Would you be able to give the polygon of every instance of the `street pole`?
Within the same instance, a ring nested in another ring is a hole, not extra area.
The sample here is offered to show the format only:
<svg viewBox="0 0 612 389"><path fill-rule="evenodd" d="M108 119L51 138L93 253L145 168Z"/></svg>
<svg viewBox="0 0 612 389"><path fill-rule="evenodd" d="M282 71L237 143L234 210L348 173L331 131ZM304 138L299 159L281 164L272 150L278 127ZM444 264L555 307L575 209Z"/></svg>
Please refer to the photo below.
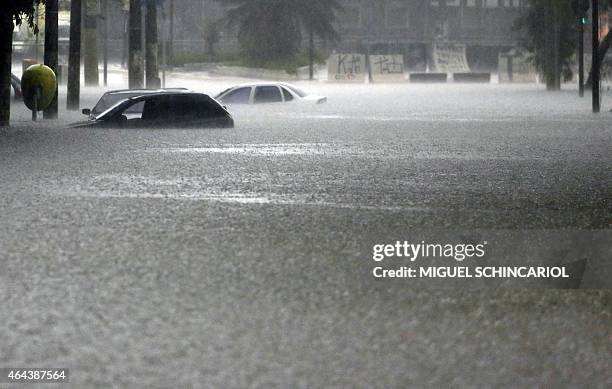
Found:
<svg viewBox="0 0 612 389"><path fill-rule="evenodd" d="M166 10L165 4L161 6L162 14L162 72L161 87L164 88L166 87L166 74L167 62L166 41L167 37L166 28Z"/></svg>
<svg viewBox="0 0 612 389"><path fill-rule="evenodd" d="M47 0L45 10L45 26L44 59L44 64L51 68L56 75L58 74L58 0ZM55 119L58 115L58 93L56 88L54 97L50 105L44 110L43 115L44 119Z"/></svg>
<svg viewBox="0 0 612 389"><path fill-rule="evenodd" d="M39 63L39 33L35 33L35 59L36 63ZM35 10L35 15L36 25L38 25L40 20L39 19L39 5L40 4L36 3Z"/></svg>
<svg viewBox="0 0 612 389"><path fill-rule="evenodd" d="M103 52L103 81L105 88L108 84L108 0L102 0L103 2L102 4L103 8L102 13L104 25L104 31Z"/></svg>
<svg viewBox="0 0 612 389"><path fill-rule="evenodd" d="M174 64L174 21L175 13L174 4L174 0L170 0L170 7L169 14L170 12L169 19L170 17L169 28L169 40L168 44L169 44L167 56L169 57L169 61L173 66Z"/></svg>
<svg viewBox="0 0 612 389"><path fill-rule="evenodd" d="M598 0L592 0L592 75L592 107L594 113L600 113L600 69L599 46L599 15Z"/></svg>
<svg viewBox="0 0 612 389"><path fill-rule="evenodd" d="M69 64L67 90L67 110L78 110L80 97L80 61L81 39L81 19L82 7L81 0L71 0L70 25L69 52Z"/></svg>
<svg viewBox="0 0 612 389"><path fill-rule="evenodd" d="M579 96L584 98L584 33L583 16L582 14L578 20L579 25L578 32L578 60L579 70L578 68Z"/></svg>

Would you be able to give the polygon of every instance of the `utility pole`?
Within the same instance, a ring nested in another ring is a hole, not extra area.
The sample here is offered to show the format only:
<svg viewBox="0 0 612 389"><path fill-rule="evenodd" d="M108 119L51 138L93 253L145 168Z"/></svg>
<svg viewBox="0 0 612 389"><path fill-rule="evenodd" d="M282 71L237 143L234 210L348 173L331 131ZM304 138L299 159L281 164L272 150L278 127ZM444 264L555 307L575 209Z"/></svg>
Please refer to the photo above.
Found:
<svg viewBox="0 0 612 389"><path fill-rule="evenodd" d="M166 49L167 45L166 21L167 17L166 8L164 3L161 7L162 17L162 70L161 87L165 89L166 81L167 57Z"/></svg>
<svg viewBox="0 0 612 389"><path fill-rule="evenodd" d="M108 11L108 0L102 0L102 15L104 27L103 55L103 83L105 87L108 85L108 16L109 18Z"/></svg>
<svg viewBox="0 0 612 389"><path fill-rule="evenodd" d="M56 75L58 74L58 0L47 0L45 10L45 31L44 64L53 70ZM43 115L44 119L55 119L58 115L58 93L56 87L55 95L50 105L44 110Z"/></svg>
<svg viewBox="0 0 612 389"><path fill-rule="evenodd" d="M142 18L141 0L130 0L129 19L129 43L128 66L129 89L135 89L142 88L144 83L144 59L142 51Z"/></svg>
<svg viewBox="0 0 612 389"><path fill-rule="evenodd" d="M599 46L599 13L598 0L592 0L592 75L592 107L594 113L600 113L600 69Z"/></svg>
<svg viewBox="0 0 612 389"><path fill-rule="evenodd" d="M584 80L584 26L587 22L587 13L590 7L589 0L572 0L572 8L578 24L577 33L577 47L578 73L579 95L580 97L584 97L584 91L585 87Z"/></svg>
<svg viewBox="0 0 612 389"><path fill-rule="evenodd" d="M35 59L36 63L39 63L39 33L35 33ZM40 21L39 12L39 3L35 3L35 22L38 26Z"/></svg>
<svg viewBox="0 0 612 389"><path fill-rule="evenodd" d="M81 40L81 19L82 5L81 0L71 0L69 51L69 64L67 90L67 110L78 110L80 97L80 62Z"/></svg>
<svg viewBox="0 0 612 389"><path fill-rule="evenodd" d="M97 32L99 12L100 12L98 0L85 0L84 5L83 42L83 49L84 53L83 57L84 65L84 80L86 86L99 86L99 70L97 40Z"/></svg>

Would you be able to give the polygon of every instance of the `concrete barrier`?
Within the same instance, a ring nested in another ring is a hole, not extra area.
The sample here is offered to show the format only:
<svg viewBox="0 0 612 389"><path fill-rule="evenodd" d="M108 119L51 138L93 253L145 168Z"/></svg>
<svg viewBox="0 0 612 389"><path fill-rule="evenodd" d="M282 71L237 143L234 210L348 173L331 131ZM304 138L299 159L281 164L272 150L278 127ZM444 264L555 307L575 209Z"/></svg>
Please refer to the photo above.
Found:
<svg viewBox="0 0 612 389"><path fill-rule="evenodd" d="M448 78L446 73L410 73L409 78L410 82L417 83L446 83Z"/></svg>
<svg viewBox="0 0 612 389"><path fill-rule="evenodd" d="M470 83L491 83L491 73L476 73L470 72L472 73L453 73L453 82Z"/></svg>

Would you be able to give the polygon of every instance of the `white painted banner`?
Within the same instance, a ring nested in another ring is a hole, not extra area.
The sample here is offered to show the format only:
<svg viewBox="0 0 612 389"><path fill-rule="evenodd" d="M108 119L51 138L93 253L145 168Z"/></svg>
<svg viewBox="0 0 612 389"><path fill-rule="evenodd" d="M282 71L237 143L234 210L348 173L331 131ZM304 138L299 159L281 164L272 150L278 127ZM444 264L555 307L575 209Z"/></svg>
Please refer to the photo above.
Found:
<svg viewBox="0 0 612 389"><path fill-rule="evenodd" d="M435 43L433 49L433 59L436 72L447 73L455 73L470 72L470 70L466 54L466 45L458 43Z"/></svg>
<svg viewBox="0 0 612 389"><path fill-rule="evenodd" d="M370 55L369 57L372 79L374 82L379 81L387 82L398 81L405 81L403 55Z"/></svg>
<svg viewBox="0 0 612 389"><path fill-rule="evenodd" d="M332 54L328 60L328 81L343 82L364 82L367 73L366 64L366 57L362 54Z"/></svg>

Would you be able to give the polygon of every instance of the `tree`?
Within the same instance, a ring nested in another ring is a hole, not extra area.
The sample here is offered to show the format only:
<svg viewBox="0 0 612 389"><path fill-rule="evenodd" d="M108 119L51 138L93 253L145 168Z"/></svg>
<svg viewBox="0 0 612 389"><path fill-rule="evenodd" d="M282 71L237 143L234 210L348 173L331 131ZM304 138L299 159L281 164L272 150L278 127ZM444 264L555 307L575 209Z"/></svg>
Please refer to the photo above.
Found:
<svg viewBox="0 0 612 389"><path fill-rule="evenodd" d="M313 81L314 77L315 36L324 41L335 41L339 40L339 36L334 27L334 23L336 16L336 12L340 10L341 6L337 1L321 0L312 0L308 2L297 2L296 6L298 5L302 8L295 11L299 13L301 23L303 28L308 34L309 45L308 49L309 59L309 79Z"/></svg>
<svg viewBox="0 0 612 389"><path fill-rule="evenodd" d="M161 81L159 77L158 54L158 21L157 14L158 0L147 0L146 7L146 18L145 29L146 45L145 49L146 53L146 87L155 89L161 87Z"/></svg>
<svg viewBox="0 0 612 389"><path fill-rule="evenodd" d="M142 29L142 19L141 0L130 0L129 19L129 46L128 69L129 89L135 89L142 88L144 83L144 57L142 51L141 35Z"/></svg>
<svg viewBox="0 0 612 389"><path fill-rule="evenodd" d="M70 19L69 55L68 62L67 104L67 110L78 110L80 98L80 69L81 61L80 57L81 49L81 28L82 6L81 0L71 0Z"/></svg>
<svg viewBox="0 0 612 389"><path fill-rule="evenodd" d="M215 49L216 44L220 41L221 36L219 30L218 23L209 20L205 21L205 25L203 29L200 30L205 43L206 50L206 54L213 60L216 54Z"/></svg>
<svg viewBox="0 0 612 389"><path fill-rule="evenodd" d="M525 7L525 13L515 22L515 28L525 32L521 45L533 54L532 59L539 73L543 75L548 89L557 89L558 73L567 81L572 77L571 63L576 47L576 40L578 17L574 12L569 1L544 0L530 0L530 7ZM612 39L609 32L600 42L599 50L600 60L603 61ZM599 0L600 8L605 9L612 6L612 0ZM593 72L589 72L589 77L586 84L590 85ZM557 46L559 50L554 50Z"/></svg>
<svg viewBox="0 0 612 389"><path fill-rule="evenodd" d="M553 0L531 0L531 7L527 7L525 13L516 21L515 28L524 30L525 34L521 44L533 55L532 59L536 68L546 81L547 89L556 90L560 88L561 77L566 80L572 78L571 60L575 50L576 19L569 2L561 2Z"/></svg>
<svg viewBox="0 0 612 389"><path fill-rule="evenodd" d="M238 27L238 38L245 53L250 59L256 62L264 62L280 58L288 58L293 56L298 52L304 30L309 36L309 46L312 60L314 56L314 37L316 36L323 40L332 40L337 39L338 35L333 25L335 18L335 13L340 7L339 3L335 0L224 0L229 4L235 6L227 12L225 19L230 27Z"/></svg>
<svg viewBox="0 0 612 389"><path fill-rule="evenodd" d="M15 25L21 25L24 21L38 34L38 28L35 22L35 4L40 4L46 2L43 0L3 0L2 9L0 13L0 127L8 126L10 121L10 100L12 52L13 34Z"/></svg>

